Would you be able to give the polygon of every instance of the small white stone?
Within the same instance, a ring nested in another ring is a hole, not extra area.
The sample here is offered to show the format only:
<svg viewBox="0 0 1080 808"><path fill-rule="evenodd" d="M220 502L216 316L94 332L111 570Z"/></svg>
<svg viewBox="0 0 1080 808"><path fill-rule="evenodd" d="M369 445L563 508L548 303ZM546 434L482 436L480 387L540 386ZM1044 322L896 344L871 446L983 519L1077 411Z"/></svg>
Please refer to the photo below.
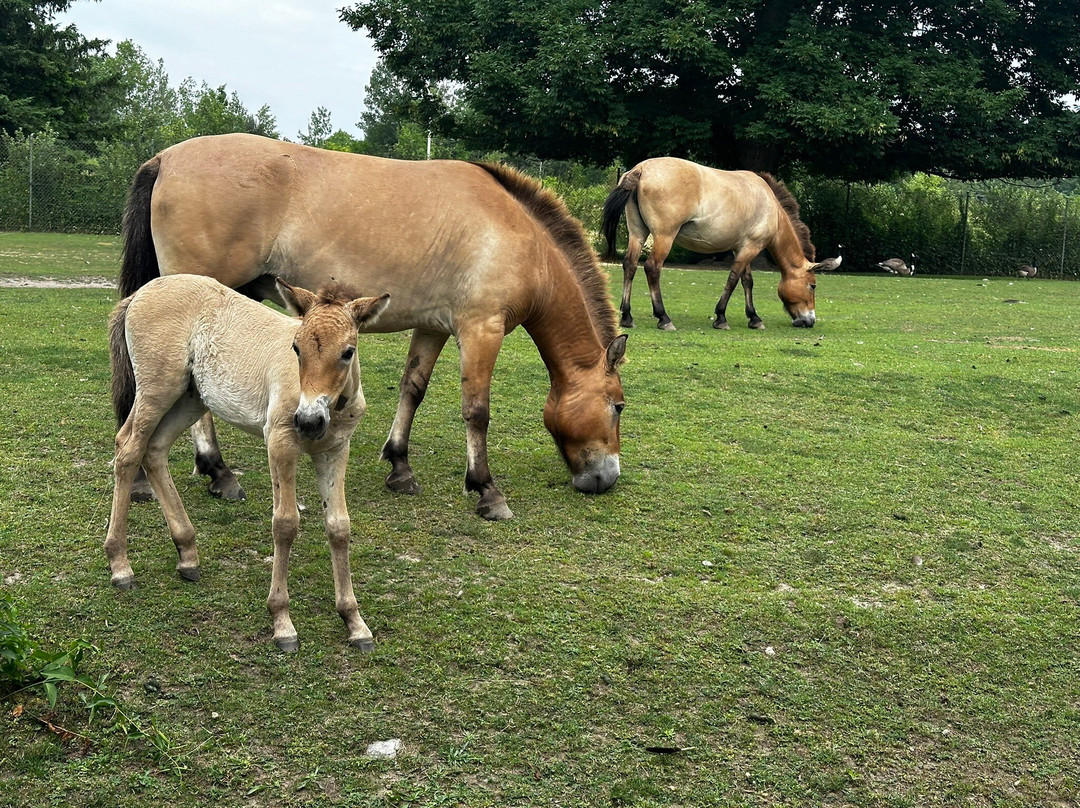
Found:
<svg viewBox="0 0 1080 808"><path fill-rule="evenodd" d="M708 560L704 560L701 562L703 567L713 567L714 563Z"/></svg>
<svg viewBox="0 0 1080 808"><path fill-rule="evenodd" d="M392 760L396 758L403 745L401 740L397 738L392 738L388 740L373 742L366 749L365 755L370 758Z"/></svg>
<svg viewBox="0 0 1080 808"><path fill-rule="evenodd" d="M765 649L765 654L770 657L775 656L776 652L772 646L767 646Z"/></svg>

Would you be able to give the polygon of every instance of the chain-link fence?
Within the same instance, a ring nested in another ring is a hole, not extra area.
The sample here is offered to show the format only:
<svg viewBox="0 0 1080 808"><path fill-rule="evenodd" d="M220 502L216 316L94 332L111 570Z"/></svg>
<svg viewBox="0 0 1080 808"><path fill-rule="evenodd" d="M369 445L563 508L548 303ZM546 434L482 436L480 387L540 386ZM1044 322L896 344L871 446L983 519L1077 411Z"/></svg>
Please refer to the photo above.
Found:
<svg viewBox="0 0 1080 808"><path fill-rule="evenodd" d="M985 275L1015 274L1020 265L1033 265L1046 277L1080 278L1080 200L1054 186L1031 187L1001 182L962 184L927 175L916 175L897 182L871 185L816 179L789 180L821 257L843 253L845 271L876 271L875 264L889 258L914 259L918 273ZM71 144L48 132L34 135L0 136L0 230L52 232L119 233L125 192L139 165L151 155L139 153L144 148L122 143ZM598 237L603 201L618 175L614 168L590 169L572 163L524 161L520 168L539 177L565 200L573 213Z"/></svg>

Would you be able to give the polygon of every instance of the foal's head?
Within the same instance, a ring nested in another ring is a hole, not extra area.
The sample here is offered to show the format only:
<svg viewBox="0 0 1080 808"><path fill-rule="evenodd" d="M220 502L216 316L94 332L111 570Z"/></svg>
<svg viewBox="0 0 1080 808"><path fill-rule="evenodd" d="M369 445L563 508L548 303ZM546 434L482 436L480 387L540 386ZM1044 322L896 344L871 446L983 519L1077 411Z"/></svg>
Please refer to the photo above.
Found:
<svg viewBox="0 0 1080 808"><path fill-rule="evenodd" d="M620 474L620 436L619 432L620 416L625 404L621 382L617 369L625 353L626 335L620 335L613 340L595 366L580 370L565 387L558 390L553 385L544 408L544 422L572 473L574 488L587 493L602 493L614 485Z"/></svg>
<svg viewBox="0 0 1080 808"><path fill-rule="evenodd" d="M294 424L300 436L311 441L324 437L329 426L331 406L342 407L346 403L340 400L352 369L357 366L356 345L358 328L373 321L387 307L389 296L353 298L336 289L324 289L317 294L277 279L278 289L289 310L302 318L292 346L298 358L301 396L294 418Z"/></svg>

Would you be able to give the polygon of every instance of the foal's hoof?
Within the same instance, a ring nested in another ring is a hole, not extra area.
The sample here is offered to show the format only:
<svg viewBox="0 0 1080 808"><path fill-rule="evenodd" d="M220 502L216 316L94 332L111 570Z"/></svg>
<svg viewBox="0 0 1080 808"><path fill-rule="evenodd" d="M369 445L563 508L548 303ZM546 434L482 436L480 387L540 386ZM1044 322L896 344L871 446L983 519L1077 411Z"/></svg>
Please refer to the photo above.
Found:
<svg viewBox="0 0 1080 808"><path fill-rule="evenodd" d="M130 501L133 503L139 503L152 501L155 497L152 487L147 479L143 479L134 481L130 491Z"/></svg>
<svg viewBox="0 0 1080 808"><path fill-rule="evenodd" d="M185 580L191 582L198 582L200 578L200 568L195 567L193 568L181 568L177 570L180 577Z"/></svg>
<svg viewBox="0 0 1080 808"><path fill-rule="evenodd" d="M275 643L280 650L284 652L291 653L297 652L299 648L299 641L297 636L275 639Z"/></svg>
<svg viewBox="0 0 1080 808"><path fill-rule="evenodd" d="M476 511L483 519L491 521L498 521L507 520L513 518L513 513L509 508L504 497L500 494L490 498L482 497L478 503Z"/></svg>
<svg viewBox="0 0 1080 808"><path fill-rule="evenodd" d="M352 640L349 643L350 646L357 649L362 653L372 653L374 649L374 645L373 638L361 638Z"/></svg>
<svg viewBox="0 0 1080 808"><path fill-rule="evenodd" d="M414 475L410 472L391 472L385 479L385 483L388 489L397 493L412 495L416 495L421 492L421 488L415 479Z"/></svg>
<svg viewBox="0 0 1080 808"><path fill-rule="evenodd" d="M726 321L722 321L718 319L713 321L712 328L719 330L730 330L730 325Z"/></svg>
<svg viewBox="0 0 1080 808"><path fill-rule="evenodd" d="M658 329L665 331L676 331L675 327L671 321L666 322L658 323Z"/></svg>
<svg viewBox="0 0 1080 808"><path fill-rule="evenodd" d="M765 330L765 324L760 320L756 321L752 321L748 323L748 328L756 330Z"/></svg>
<svg viewBox="0 0 1080 808"><path fill-rule="evenodd" d="M121 577L111 579L112 585L118 589L126 591L132 590L135 586L135 582L133 574Z"/></svg>

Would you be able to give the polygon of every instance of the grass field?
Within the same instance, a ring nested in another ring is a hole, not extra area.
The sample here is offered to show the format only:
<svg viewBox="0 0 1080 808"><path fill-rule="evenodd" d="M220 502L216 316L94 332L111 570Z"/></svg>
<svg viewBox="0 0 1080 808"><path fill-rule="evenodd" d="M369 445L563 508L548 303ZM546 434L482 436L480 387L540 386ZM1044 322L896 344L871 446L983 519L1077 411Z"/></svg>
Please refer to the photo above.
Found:
<svg viewBox="0 0 1080 808"><path fill-rule="evenodd" d="M1078 460L1080 285L1059 282L840 275L819 278L817 329L790 329L775 294L776 274L757 274L758 307L768 329L715 332L707 320L726 277L717 272L668 270L663 277L665 300L678 332L652 329L643 282L634 297L637 318L624 365L623 476L609 495L576 494L541 420L547 374L526 334L511 334L496 369L491 432L492 468L517 518L495 525L480 521L463 492L464 446L453 345L447 348L413 433L412 463L425 492L409 499L385 491L378 451L391 422L407 335L364 336L360 351L369 410L354 439L351 465L352 563L362 613L377 638L373 655L348 649L334 606L328 551L315 510L306 512L291 566L292 616L302 640L299 654L275 650L264 605L270 576L270 490L263 447L251 437L221 428L226 458L245 472L246 503L213 501L191 474L190 448L177 444L172 470L200 538L202 581L181 582L163 518L155 503L132 509L132 560L139 586L131 593L112 590L102 547L111 491L112 426L104 323L115 297L107 290L0 289L0 385L5 429L0 434L0 592L12 599L40 644L57 649L82 636L98 646L84 666L106 674L120 703L169 737L176 766L98 722L88 725L74 695L63 696L52 719L92 739L64 743L12 708L49 715L42 699L8 701L0 716L0 805L267 805L468 806L1075 805L1080 798L1080 524ZM83 274L68 247L26 246L64 262L29 266L12 236L0 236L1 274L67 277ZM392 737L405 745L394 762L367 759L367 744ZM305 467L301 494L316 498L313 476Z"/></svg>

